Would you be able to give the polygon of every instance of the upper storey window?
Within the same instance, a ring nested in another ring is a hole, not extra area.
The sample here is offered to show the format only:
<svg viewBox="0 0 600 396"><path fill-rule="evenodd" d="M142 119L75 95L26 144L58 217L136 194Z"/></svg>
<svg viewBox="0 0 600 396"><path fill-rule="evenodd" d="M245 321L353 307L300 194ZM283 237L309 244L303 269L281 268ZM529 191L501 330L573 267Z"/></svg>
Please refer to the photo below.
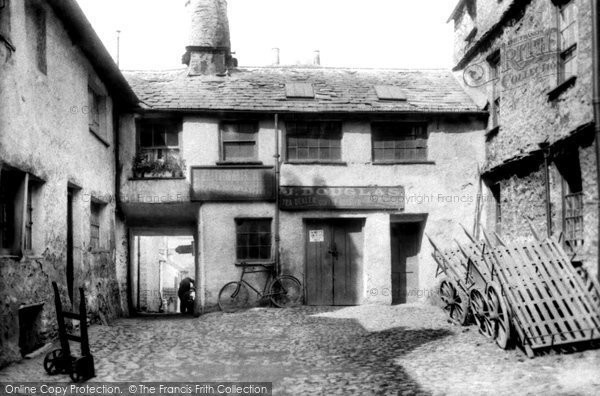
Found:
<svg viewBox="0 0 600 396"><path fill-rule="evenodd" d="M577 64L576 60L577 54L577 38L578 34L577 23L577 16L578 10L574 0L564 1L558 5L558 25L560 36L559 76L558 77L560 84L571 77L575 76L577 72Z"/></svg>
<svg viewBox="0 0 600 396"><path fill-rule="evenodd" d="M179 144L179 123L172 120L153 119L141 120L140 129L140 146L141 152L145 154L149 160L163 160L169 152L179 156L180 147Z"/></svg>
<svg viewBox="0 0 600 396"><path fill-rule="evenodd" d="M329 162L341 160L341 142L342 136L341 123L337 122L286 122L287 137L286 146L287 161L292 162Z"/></svg>
<svg viewBox="0 0 600 396"><path fill-rule="evenodd" d="M221 160L225 162L242 162L257 161L258 155L257 149L258 131L258 126L256 122L223 122L220 127L221 149Z"/></svg>
<svg viewBox="0 0 600 396"><path fill-rule="evenodd" d="M374 123L372 126L372 150L373 162L379 163L392 162L390 163L415 162L422 162L427 161L427 127L425 123L409 122L388 122L384 123Z"/></svg>

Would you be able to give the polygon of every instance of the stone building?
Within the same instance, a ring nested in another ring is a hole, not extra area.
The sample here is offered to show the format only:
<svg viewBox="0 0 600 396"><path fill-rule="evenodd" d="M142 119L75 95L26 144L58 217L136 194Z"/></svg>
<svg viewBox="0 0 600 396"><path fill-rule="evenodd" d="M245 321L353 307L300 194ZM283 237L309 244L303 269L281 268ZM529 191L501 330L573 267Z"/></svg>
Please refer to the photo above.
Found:
<svg viewBox="0 0 600 396"><path fill-rule="evenodd" d="M308 66L237 67L237 61L231 56L225 0L193 0L188 5L192 18L190 41L183 58L188 67L169 71L125 72L126 77L143 104L139 112L122 118L119 150L121 199L131 237L153 235L186 235L195 237L198 310L214 308L220 287L240 276L239 262L273 262L275 234L279 234L282 271L296 276L305 286L306 304L321 305L389 304L424 299L435 290L435 265L424 233L450 240L461 233L459 220L471 227L475 214L479 169L484 160L484 132L487 113L476 106L449 71L420 71L323 68L317 64ZM280 178L275 175L277 154L281 161ZM279 214L276 205L276 191L279 178Z"/></svg>
<svg viewBox="0 0 600 396"><path fill-rule="evenodd" d="M56 281L63 293L63 301L71 301L78 307L78 287L84 287L92 320L115 317L123 313L121 293L126 296L126 263L123 259L126 246L116 237L125 231L123 220L116 213L116 192L118 176L116 157L118 150L117 132L119 115L137 104L136 97L74 0L2 0L0 4L0 319L0 367L34 350L55 335L56 319L51 281Z"/></svg>
<svg viewBox="0 0 600 396"><path fill-rule="evenodd" d="M488 227L509 238L532 238L526 218L531 219L539 234L560 237L575 256L573 261L583 263L588 272L597 273L598 249L598 193L597 158L594 134L593 78L598 72L593 60L594 52L592 5L596 1L582 0L524 0L518 1L460 0L451 16L455 27L455 70L478 104L490 111L486 134L486 164L482 175L489 189L490 197L487 214Z"/></svg>

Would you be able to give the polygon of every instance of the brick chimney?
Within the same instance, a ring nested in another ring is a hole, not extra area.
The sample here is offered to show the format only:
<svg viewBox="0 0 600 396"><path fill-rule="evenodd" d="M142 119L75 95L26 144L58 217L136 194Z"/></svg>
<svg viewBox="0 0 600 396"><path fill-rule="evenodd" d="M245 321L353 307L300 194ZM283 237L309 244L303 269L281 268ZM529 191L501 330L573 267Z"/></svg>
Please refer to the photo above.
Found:
<svg viewBox="0 0 600 396"><path fill-rule="evenodd" d="M186 5L191 21L189 42L182 60L189 68L189 76L204 75L224 74L228 68L234 66L235 62L231 54L230 36L227 12L227 0L188 0Z"/></svg>

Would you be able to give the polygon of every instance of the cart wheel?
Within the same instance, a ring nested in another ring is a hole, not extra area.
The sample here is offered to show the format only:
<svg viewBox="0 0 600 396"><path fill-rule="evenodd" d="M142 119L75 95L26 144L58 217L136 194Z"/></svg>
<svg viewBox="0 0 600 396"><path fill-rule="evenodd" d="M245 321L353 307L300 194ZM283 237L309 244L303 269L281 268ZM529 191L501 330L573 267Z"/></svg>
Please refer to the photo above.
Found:
<svg viewBox="0 0 600 396"><path fill-rule="evenodd" d="M492 340L494 337L494 329L492 324L490 321L488 311L488 305L486 299L482 293L479 289L472 289L470 292L470 304L474 319L478 328L479 332L487 338Z"/></svg>
<svg viewBox="0 0 600 396"><path fill-rule="evenodd" d="M502 294L500 285L494 282L488 285L486 291L490 317L491 322L493 326L495 335L495 340L499 347L503 349L507 348L511 337L510 336L511 330L508 310L506 302Z"/></svg>
<svg viewBox="0 0 600 396"><path fill-rule="evenodd" d="M64 371L63 354L61 349L56 349L46 354L44 360L43 365L46 372L50 375L55 375L59 374Z"/></svg>
<svg viewBox="0 0 600 396"><path fill-rule="evenodd" d="M444 278L440 283L439 290L440 297L444 305L443 308L447 313L450 319L455 323L461 325L466 325L468 315L469 299L467 295L456 287L453 281Z"/></svg>

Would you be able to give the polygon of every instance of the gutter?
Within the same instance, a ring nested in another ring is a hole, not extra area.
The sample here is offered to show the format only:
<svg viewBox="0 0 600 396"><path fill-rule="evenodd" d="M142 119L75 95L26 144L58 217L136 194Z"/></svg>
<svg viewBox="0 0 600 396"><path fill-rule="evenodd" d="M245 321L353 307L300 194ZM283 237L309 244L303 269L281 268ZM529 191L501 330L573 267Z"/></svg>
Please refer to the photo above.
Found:
<svg viewBox="0 0 600 396"><path fill-rule="evenodd" d="M592 71L593 79L593 101L594 123L596 153L597 187L599 195L597 199L598 209L598 213L600 213L600 61L599 57L600 35L600 6L598 0L590 0L592 5L592 53L593 67ZM597 276L600 281L600 243L597 243L598 247L598 261ZM597 242L600 237L600 218L598 221Z"/></svg>

